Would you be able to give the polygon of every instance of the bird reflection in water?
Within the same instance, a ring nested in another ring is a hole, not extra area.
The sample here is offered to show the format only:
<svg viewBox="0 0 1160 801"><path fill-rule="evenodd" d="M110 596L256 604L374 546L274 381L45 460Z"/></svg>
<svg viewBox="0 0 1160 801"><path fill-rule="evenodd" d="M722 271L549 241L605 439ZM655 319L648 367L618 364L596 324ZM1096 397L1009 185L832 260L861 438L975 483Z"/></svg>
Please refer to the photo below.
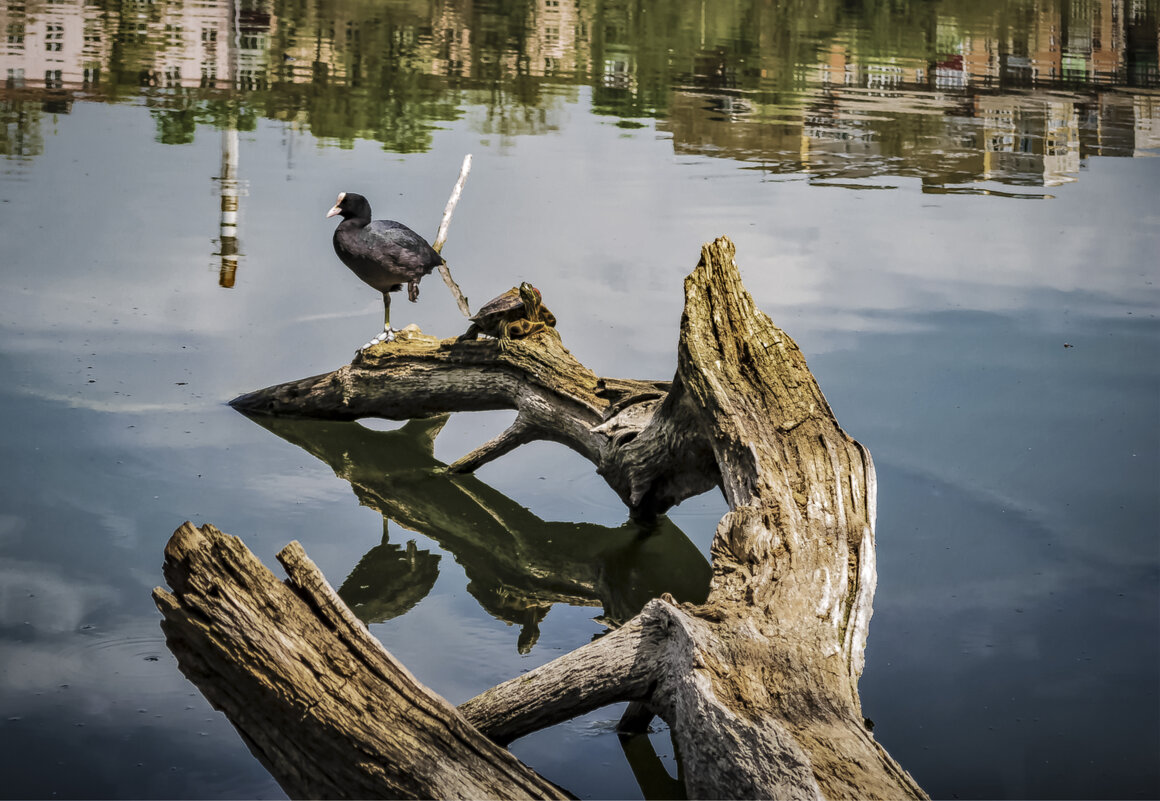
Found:
<svg viewBox="0 0 1160 801"><path fill-rule="evenodd" d="M363 556L339 589L340 596L364 623L380 623L405 614L428 594L438 578L440 555L419 548L414 539L408 540L405 545L389 542L389 520L384 516L382 541Z"/></svg>

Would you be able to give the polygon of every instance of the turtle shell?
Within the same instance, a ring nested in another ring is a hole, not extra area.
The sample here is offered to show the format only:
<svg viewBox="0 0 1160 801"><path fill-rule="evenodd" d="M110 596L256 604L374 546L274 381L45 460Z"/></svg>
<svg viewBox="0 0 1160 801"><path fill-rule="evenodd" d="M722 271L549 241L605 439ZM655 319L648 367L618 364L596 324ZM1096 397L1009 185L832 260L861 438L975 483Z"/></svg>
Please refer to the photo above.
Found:
<svg viewBox="0 0 1160 801"><path fill-rule="evenodd" d="M514 323L521 320L526 320L532 323L540 323L540 311L542 307L539 302L540 291L526 282L519 287L515 287L485 304L471 320L482 332L492 336L499 336L505 323ZM537 300L536 307L530 314L523 297L525 290L534 293ZM542 323L535 328L543 328Z"/></svg>
<svg viewBox="0 0 1160 801"><path fill-rule="evenodd" d="M520 295L518 286L513 288L489 301L477 311L477 313L469 319L489 333L505 320L516 320L524 313L524 303Z"/></svg>
<svg viewBox="0 0 1160 801"><path fill-rule="evenodd" d="M542 304L540 291L529 283L525 282L484 304L470 320L472 324L466 332L458 338L459 341L472 340L483 334L499 339L521 339L543 330L547 326L555 326L555 317Z"/></svg>

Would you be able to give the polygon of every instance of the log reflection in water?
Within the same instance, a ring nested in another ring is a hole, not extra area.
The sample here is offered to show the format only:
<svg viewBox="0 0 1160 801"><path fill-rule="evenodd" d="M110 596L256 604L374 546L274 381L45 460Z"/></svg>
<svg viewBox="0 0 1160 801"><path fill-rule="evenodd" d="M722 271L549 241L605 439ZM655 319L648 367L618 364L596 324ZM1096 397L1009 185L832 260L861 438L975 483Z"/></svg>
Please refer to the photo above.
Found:
<svg viewBox="0 0 1160 801"><path fill-rule="evenodd" d="M357 423L249 415L255 422L327 463L341 479L349 481L360 503L384 514L383 541L361 559L339 589L339 594L365 623L381 622L405 613L427 595L437 579L439 556L409 543L390 542L389 521L434 540L461 564L469 580L467 589L490 615L522 628L517 647L522 654L530 651L538 637L538 625L554 603L604 607L600 621L614 627L637 614L647 601L667 592L680 601L703 603L708 591L711 566L675 523L663 516L650 525L629 521L614 529L596 524L545 521L472 475L449 474L433 453L434 441L450 415L413 420L393 431L373 431Z"/></svg>

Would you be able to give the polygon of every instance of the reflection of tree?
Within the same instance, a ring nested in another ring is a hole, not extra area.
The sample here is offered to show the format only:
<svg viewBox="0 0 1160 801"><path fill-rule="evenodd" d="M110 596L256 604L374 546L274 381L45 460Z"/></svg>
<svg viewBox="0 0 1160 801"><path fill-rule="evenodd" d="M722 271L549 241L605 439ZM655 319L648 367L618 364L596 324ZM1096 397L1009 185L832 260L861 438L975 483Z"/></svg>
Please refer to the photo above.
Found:
<svg viewBox="0 0 1160 801"><path fill-rule="evenodd" d="M426 5L387 5L363 2L345 3L324 2L311 9L304 4L287 4L278 14L284 28L295 33L295 38L278 38L283 53L272 53L269 61L282 60L302 44L327 39L326 45L318 44L316 55L326 69L312 69L310 84L295 83L293 74L273 85L268 108L279 118L303 117L315 135L349 146L359 137L381 141L385 149L397 152L420 152L430 148L431 134L439 122L457 118L460 99L443 81L430 76L419 35L426 21Z"/></svg>
<svg viewBox="0 0 1160 801"><path fill-rule="evenodd" d="M189 144L193 142L200 112L199 105L196 98L185 91L168 95L162 106L149 108L155 121L158 141L164 144Z"/></svg>
<svg viewBox="0 0 1160 801"><path fill-rule="evenodd" d="M73 74L53 96L72 97L83 69L85 97L117 102L144 96L163 143L188 143L200 124L251 130L259 117L283 120L347 148L360 138L375 140L394 153L428 150L435 130L477 105L470 123L486 135L536 134L555 129L562 100L590 85L595 112L615 116L628 128L632 118L655 117L670 125L677 148L771 161L773 171L797 170L802 143L821 157L850 161L864 142L874 142L873 153L844 178L886 173L929 177L931 163L955 182L979 178L979 142L956 129L973 120L975 98L1043 84L1073 91L1076 103L1105 105L1094 84L1155 86L1160 80L1157 64L1157 16L1155 3L1122 4L1119 0L874 0L855 4L824 1L697 0L438 0L400 3L267 0L209 0L156 4L98 2L79 7L51 5L51 15L82 15L85 45L64 54ZM35 112L7 116L4 147L13 151L16 140L34 141ZM1081 108L1080 142L1088 153L1100 148L1110 132L1101 120L1098 135L1086 135ZM689 93L720 109L689 111Z"/></svg>
<svg viewBox="0 0 1160 801"><path fill-rule="evenodd" d="M667 517L647 528L630 521L614 529L593 524L544 521L473 476L449 475L433 455L433 443L447 416L412 421L395 431L377 433L358 424L255 417L256 422L321 459L350 483L361 503L384 514L384 541L365 556L340 588L340 594L365 621L385 620L403 613L427 594L436 579L438 558L410 543L404 546L387 541L386 520L436 541L462 565L469 580L467 589L491 615L522 628L518 646L522 653L530 650L538 636L538 624L554 603L603 607L602 620L614 625L630 618L649 600L666 592L683 601L702 602L707 594L710 567L698 550Z"/></svg>
<svg viewBox="0 0 1160 801"><path fill-rule="evenodd" d="M41 131L41 100L12 99L0 101L0 156L20 160L29 159L43 152L43 137Z"/></svg>

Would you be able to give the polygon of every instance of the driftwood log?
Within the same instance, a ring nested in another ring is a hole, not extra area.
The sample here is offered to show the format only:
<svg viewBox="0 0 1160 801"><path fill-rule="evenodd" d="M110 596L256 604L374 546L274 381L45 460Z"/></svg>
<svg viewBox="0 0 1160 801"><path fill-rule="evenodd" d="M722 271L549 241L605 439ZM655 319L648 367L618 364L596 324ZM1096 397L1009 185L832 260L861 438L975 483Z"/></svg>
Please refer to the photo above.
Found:
<svg viewBox="0 0 1160 801"><path fill-rule="evenodd" d="M587 457L637 518L650 519L686 498L717 485L729 503L712 542L712 579L704 604L680 604L664 595L608 634L548 664L498 685L456 709L422 686L367 633L294 542L279 555L290 579L280 583L234 537L185 524L167 546L165 574L173 592L155 590L166 634L182 668L227 715L289 794L296 796L487 797L559 797L562 791L514 759L503 743L609 703L630 701L622 726L637 729L658 714L672 729L690 797L761 798L923 798L923 791L874 739L863 718L857 689L875 588L875 473L869 453L841 430L796 344L756 308L740 279L731 242L723 238L703 248L699 265L686 280L676 376L671 383L599 378L575 360L552 331L508 343L442 340L416 335L375 347L333 373L260 390L231 402L248 413L347 420L373 416L404 419L464 410L516 409L516 422L505 433L448 468L465 473L536 438L561 442Z"/></svg>

